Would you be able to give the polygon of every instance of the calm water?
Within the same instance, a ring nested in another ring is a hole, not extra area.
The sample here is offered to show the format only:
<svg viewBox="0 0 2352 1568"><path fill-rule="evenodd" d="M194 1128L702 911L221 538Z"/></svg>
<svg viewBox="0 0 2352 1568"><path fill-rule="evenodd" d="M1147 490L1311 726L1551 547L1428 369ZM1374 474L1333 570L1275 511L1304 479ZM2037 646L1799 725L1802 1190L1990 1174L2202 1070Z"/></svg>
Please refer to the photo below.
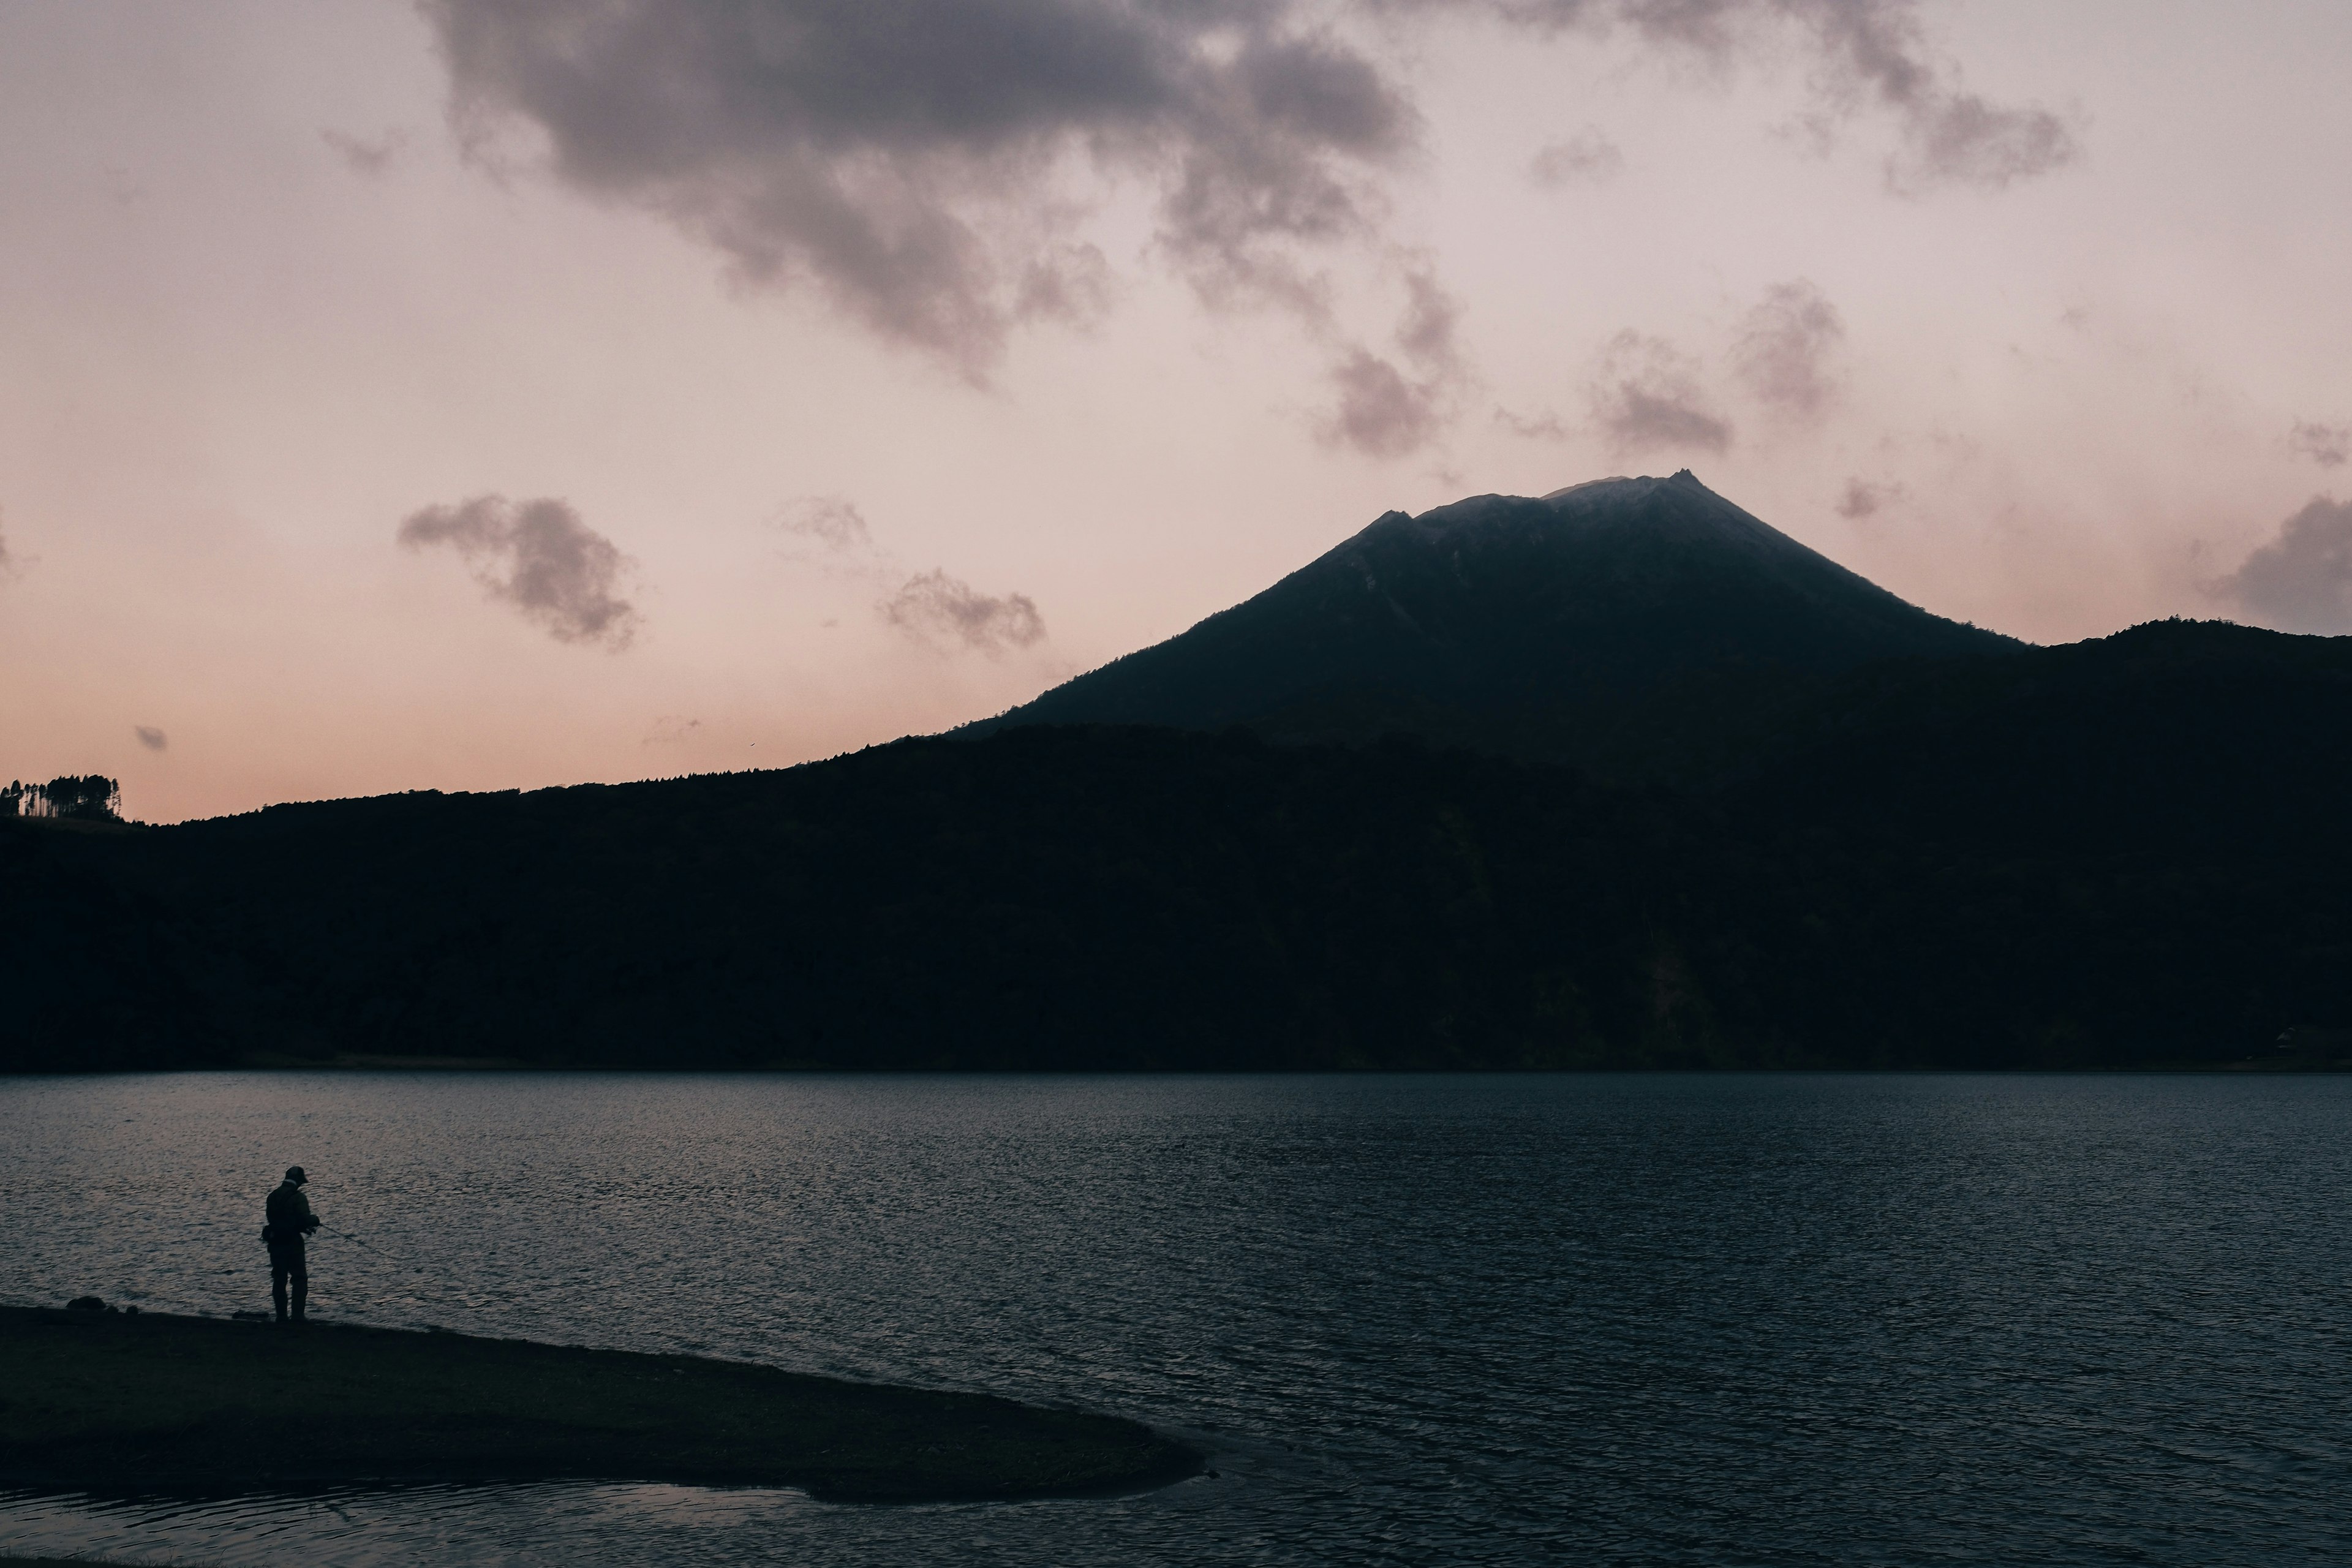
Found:
<svg viewBox="0 0 2352 1568"><path fill-rule="evenodd" d="M50 1305L80 1292L183 1312L267 1308L258 1204L283 1165L303 1163L321 1216L377 1244L373 1255L328 1236L313 1247L313 1309L322 1316L744 1358L804 1370L1065 1400L1131 1415L1212 1447L1221 1476L1130 1499L898 1509L821 1505L787 1491L582 1485L364 1492L200 1504L0 1495L0 1544L221 1564L965 1563L2338 1563L2352 1556L2352 1082L2340 1079L1948 1077L908 1079L395 1074L0 1079L0 1295Z"/></svg>

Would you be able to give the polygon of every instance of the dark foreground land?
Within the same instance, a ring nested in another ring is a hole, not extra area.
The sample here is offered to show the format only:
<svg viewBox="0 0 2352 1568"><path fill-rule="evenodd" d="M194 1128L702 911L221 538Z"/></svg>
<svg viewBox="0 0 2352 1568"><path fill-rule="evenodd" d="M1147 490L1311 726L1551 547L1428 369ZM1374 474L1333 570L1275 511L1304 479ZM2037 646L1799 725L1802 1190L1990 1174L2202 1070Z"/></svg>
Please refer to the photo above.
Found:
<svg viewBox="0 0 2352 1568"><path fill-rule="evenodd" d="M326 1482L582 1479L799 1487L826 1500L877 1502L1062 1495L1144 1488L1194 1473L1200 1456L1132 1421L994 1398L853 1383L700 1358L587 1350L457 1335L313 1324L296 1330L197 1318L1 1310L0 1325L0 1482L113 1490L208 1490Z"/></svg>

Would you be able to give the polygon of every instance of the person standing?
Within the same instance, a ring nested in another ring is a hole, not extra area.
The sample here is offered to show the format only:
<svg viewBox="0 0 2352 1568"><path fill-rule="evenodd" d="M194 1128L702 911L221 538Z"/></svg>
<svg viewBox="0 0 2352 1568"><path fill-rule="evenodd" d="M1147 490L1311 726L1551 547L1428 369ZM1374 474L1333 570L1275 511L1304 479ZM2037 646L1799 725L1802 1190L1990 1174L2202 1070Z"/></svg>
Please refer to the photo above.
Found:
<svg viewBox="0 0 2352 1568"><path fill-rule="evenodd" d="M272 1296L276 1319L280 1324L289 1321L289 1288L290 1284L290 1321L304 1321L308 1281L305 1238L320 1226L301 1189L308 1177L299 1165L289 1168L282 1184L269 1194L265 1204L266 1223L263 1235L270 1258Z"/></svg>

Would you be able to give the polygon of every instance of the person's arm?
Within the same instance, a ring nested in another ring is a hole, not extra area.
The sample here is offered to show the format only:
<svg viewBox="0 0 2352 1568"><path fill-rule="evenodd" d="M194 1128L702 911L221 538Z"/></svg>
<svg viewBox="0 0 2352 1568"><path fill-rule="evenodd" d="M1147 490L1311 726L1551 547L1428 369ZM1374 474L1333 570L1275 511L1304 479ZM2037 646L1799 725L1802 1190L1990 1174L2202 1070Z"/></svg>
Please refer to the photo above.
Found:
<svg viewBox="0 0 2352 1568"><path fill-rule="evenodd" d="M298 1190L295 1198L300 1208L299 1228L306 1235L312 1233L319 1228L320 1222L312 1212L306 1194Z"/></svg>

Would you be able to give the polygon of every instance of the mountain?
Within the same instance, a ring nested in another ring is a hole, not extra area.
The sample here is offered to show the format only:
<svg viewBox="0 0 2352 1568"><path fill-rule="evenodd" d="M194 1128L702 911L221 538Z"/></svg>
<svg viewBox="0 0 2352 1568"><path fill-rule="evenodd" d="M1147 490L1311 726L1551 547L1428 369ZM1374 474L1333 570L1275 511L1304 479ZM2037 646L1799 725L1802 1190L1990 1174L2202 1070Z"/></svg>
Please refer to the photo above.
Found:
<svg viewBox="0 0 2352 1568"><path fill-rule="evenodd" d="M2279 1055L2275 1040L2352 1042L2352 641L2175 620L2060 647L2030 647L1917 610L1770 529L1682 473L1390 516L1249 602L958 736L908 741L793 769L609 786L291 805L167 828L0 818L0 1071L446 1056L563 1065L1087 1069L1843 1066L1963 1068L2318 1065L2336 1045Z"/></svg>
<svg viewBox="0 0 2352 1568"><path fill-rule="evenodd" d="M1110 662L962 734L1040 723L1128 723L1205 730L1242 724L1272 740L1361 742L1390 731L1528 760L1575 763L1607 778L1688 778L1711 772L1775 726L1780 712L1853 668L1889 658L1948 658L2015 652L2021 644L1918 609L1783 534L1712 491L1686 469L1669 478L1602 479L1536 499L1478 496L1413 517L1394 510L1269 589L1167 641Z"/></svg>
<svg viewBox="0 0 2352 1568"><path fill-rule="evenodd" d="M0 1069L184 1066L259 1059L466 1057L568 1065L1092 1069L1837 1066L1978 1068L2242 1065L2294 1027L2318 1040L2352 1024L2352 638L2296 637L2222 624L2157 623L2103 639L1997 658L1880 661L1840 682L1750 776L1699 794L1608 786L1570 771L1391 738L1365 746L1270 745L1248 731L1027 725L980 739L910 740L790 770L496 795L419 795L299 805L152 830L0 819Z"/></svg>

